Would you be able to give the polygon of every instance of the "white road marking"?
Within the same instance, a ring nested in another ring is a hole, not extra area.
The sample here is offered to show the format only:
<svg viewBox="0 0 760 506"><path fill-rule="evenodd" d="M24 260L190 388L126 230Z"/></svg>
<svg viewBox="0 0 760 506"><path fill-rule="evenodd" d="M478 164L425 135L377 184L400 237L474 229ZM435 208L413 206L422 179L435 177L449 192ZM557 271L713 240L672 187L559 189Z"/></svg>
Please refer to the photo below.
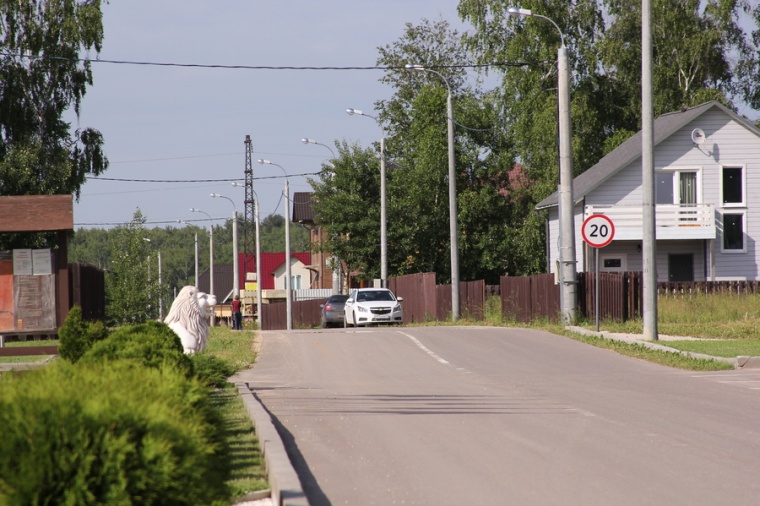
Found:
<svg viewBox="0 0 760 506"><path fill-rule="evenodd" d="M419 348L425 352L430 356L440 363L445 365L449 365L449 362L444 359L436 354L432 351L423 345L418 339L411 335L401 331L396 331L399 333L407 337L413 341Z"/></svg>

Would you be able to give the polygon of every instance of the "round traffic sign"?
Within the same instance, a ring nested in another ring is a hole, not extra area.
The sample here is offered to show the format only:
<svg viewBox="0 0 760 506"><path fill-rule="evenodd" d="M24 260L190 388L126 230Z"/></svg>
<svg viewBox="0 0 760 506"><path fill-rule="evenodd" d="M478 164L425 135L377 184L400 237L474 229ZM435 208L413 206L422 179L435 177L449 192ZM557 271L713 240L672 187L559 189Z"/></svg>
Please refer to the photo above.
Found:
<svg viewBox="0 0 760 506"><path fill-rule="evenodd" d="M590 246L596 248L602 248L608 245L614 239L615 228L611 219L605 215L599 214L594 214L585 219L582 226L582 236L584 241Z"/></svg>

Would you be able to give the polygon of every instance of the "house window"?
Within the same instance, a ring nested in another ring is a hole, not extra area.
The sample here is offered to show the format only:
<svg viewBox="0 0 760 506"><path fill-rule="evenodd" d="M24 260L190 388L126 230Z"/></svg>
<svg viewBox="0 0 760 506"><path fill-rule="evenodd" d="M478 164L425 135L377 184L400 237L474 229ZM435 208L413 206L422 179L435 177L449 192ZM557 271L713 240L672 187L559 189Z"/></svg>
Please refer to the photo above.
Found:
<svg viewBox="0 0 760 506"><path fill-rule="evenodd" d="M291 289L295 290L299 290L302 289L302 276L300 275L295 275L291 276Z"/></svg>
<svg viewBox="0 0 760 506"><path fill-rule="evenodd" d="M700 171L695 169L681 170L664 169L656 172L655 184L656 190L656 204L668 204L691 205L696 204L700 202L700 193L699 189L700 179Z"/></svg>
<svg viewBox="0 0 760 506"><path fill-rule="evenodd" d="M736 207L745 205L745 192L744 167L722 167L721 187L722 203L723 207Z"/></svg>
<svg viewBox="0 0 760 506"><path fill-rule="evenodd" d="M722 233L723 237L722 244L722 251L728 253L742 253L746 252L745 232L746 228L746 214L743 212L733 212L729 213L725 212L722 214L723 228Z"/></svg>
<svg viewBox="0 0 760 506"><path fill-rule="evenodd" d="M600 264L600 271L611 272L621 272L627 270L627 259L625 254L613 254L615 255L607 254L600 254L599 260Z"/></svg>

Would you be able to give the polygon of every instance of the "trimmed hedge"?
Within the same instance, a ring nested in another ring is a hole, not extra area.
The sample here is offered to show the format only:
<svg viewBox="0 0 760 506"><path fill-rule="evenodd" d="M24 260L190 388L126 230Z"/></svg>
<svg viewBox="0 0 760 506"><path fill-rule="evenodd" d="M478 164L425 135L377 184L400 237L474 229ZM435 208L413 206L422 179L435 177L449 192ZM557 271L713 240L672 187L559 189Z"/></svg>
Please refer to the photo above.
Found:
<svg viewBox="0 0 760 506"><path fill-rule="evenodd" d="M63 326L58 329L59 343L59 353L60 357L74 363L78 361L96 342L101 341L108 336L108 331L101 321L90 322L83 320L81 306L74 306L70 310Z"/></svg>
<svg viewBox="0 0 760 506"><path fill-rule="evenodd" d="M90 362L87 367L61 362L19 375L4 375L0 381L0 505L58 504L77 505L178 505L229 504L224 483L229 471L221 421L211 405L208 388L171 367L149 368L131 360Z"/></svg>
<svg viewBox="0 0 760 506"><path fill-rule="evenodd" d="M157 368L169 365L189 378L193 373L193 365L188 356L184 354L183 348L179 338L168 325L154 321L120 328L104 340L96 343L82 356L80 363L86 366L104 361L123 360L129 360L136 361L148 367Z"/></svg>

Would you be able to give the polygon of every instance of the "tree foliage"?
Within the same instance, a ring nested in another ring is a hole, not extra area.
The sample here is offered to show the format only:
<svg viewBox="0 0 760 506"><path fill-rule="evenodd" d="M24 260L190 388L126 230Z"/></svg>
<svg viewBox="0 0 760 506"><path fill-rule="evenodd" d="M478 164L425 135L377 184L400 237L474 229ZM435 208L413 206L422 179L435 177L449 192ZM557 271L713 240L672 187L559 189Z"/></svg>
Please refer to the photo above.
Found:
<svg viewBox="0 0 760 506"><path fill-rule="evenodd" d="M63 117L71 109L78 116L82 99L92 82L91 63L85 58L100 51L103 35L101 0L0 1L0 195L73 194L77 200L88 175L98 175L107 169L108 163L104 153L102 134L93 128L75 129ZM39 237L11 235L3 238L0 245L6 248L23 245L41 245Z"/></svg>
<svg viewBox="0 0 760 506"><path fill-rule="evenodd" d="M338 150L338 156L332 167L325 166L319 177L311 182L314 189L316 214L327 235L323 248L337 256L344 262L349 273L360 272L363 279L379 278L380 272L380 191L379 158L372 148L363 149L356 144L350 144L344 141L336 146Z"/></svg>
<svg viewBox="0 0 760 506"><path fill-rule="evenodd" d="M157 256L153 256L153 262L151 262L151 254L144 230L145 219L138 209L134 214L132 222L116 228L111 238L111 248L112 254L109 268L106 272L106 317L109 325L139 324L158 317L158 300L163 294L158 283L158 267Z"/></svg>
<svg viewBox="0 0 760 506"><path fill-rule="evenodd" d="M495 281L499 274L528 274L545 270L545 224L543 215L535 211L535 204L556 190L558 178L557 109L557 49L564 41L570 58L573 167L578 176L641 127L641 16L639 4L621 0L523 0L519 5L542 17L512 18L506 10L515 4L508 0L459 0L458 12L473 28L461 36L444 21L407 23L405 33L396 41L379 49L378 64L386 69L381 81L393 88L392 98L375 103L386 138L389 264L390 275L433 270L444 283L449 273L449 238L446 109L446 93L452 93L455 130L460 278ZM656 116L715 99L734 109L740 102L760 108L760 29L760 8L745 0L654 0L654 99ZM319 220L332 234L323 248L348 262L368 278L377 277L379 256L377 245L379 206L374 172L365 172L377 159L356 159L363 148L344 142L334 169L315 183ZM464 70L474 63L486 70L474 77ZM497 77L501 82L491 90L483 85ZM423 65L428 71L412 71L405 65ZM754 20L754 29L742 28Z"/></svg>

